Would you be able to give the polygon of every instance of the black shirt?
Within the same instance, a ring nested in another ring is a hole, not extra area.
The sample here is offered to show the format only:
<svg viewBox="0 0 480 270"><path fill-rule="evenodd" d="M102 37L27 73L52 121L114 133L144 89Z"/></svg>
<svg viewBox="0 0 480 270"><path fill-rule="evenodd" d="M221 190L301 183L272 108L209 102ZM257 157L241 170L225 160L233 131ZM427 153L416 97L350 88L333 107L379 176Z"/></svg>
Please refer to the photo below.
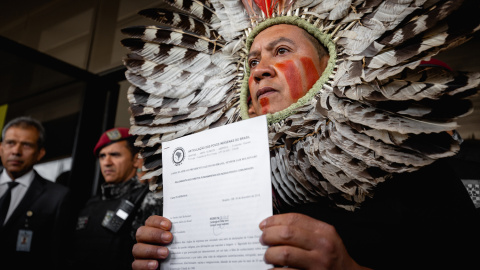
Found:
<svg viewBox="0 0 480 270"><path fill-rule="evenodd" d="M477 258L480 251L479 239L480 223L479 217L465 187L445 161L439 161L416 172L397 175L383 183L379 184L373 198L368 198L357 211L351 211L330 207L327 201L296 206L284 206L280 211L281 213L292 212L302 213L333 225L342 239L350 255L360 265L377 269L478 269L479 265Z"/></svg>

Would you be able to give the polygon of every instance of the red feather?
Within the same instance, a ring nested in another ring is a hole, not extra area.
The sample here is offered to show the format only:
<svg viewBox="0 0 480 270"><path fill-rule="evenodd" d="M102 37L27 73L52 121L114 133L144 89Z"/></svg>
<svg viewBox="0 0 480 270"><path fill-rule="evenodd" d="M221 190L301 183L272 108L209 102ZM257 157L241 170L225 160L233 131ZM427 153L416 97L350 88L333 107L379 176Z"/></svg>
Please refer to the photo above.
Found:
<svg viewBox="0 0 480 270"><path fill-rule="evenodd" d="M250 17L253 18L261 17L260 10L262 11L266 18L271 18L274 13L280 14L289 9L292 5L295 0L242 0L243 3Z"/></svg>
<svg viewBox="0 0 480 270"><path fill-rule="evenodd" d="M275 4L279 1L278 0L274 1L268 0L254 0L255 2L260 8L266 16L268 18L270 18L273 12L273 8Z"/></svg>

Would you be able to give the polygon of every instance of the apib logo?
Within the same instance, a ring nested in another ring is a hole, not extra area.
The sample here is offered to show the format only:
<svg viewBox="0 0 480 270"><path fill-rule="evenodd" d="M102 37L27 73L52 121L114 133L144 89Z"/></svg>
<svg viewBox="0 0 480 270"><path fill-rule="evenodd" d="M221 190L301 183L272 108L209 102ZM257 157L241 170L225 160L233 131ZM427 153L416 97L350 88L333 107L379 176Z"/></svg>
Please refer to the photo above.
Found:
<svg viewBox="0 0 480 270"><path fill-rule="evenodd" d="M185 157L185 152L183 148L179 147L174 150L172 155L172 159L175 165L177 166L181 164Z"/></svg>

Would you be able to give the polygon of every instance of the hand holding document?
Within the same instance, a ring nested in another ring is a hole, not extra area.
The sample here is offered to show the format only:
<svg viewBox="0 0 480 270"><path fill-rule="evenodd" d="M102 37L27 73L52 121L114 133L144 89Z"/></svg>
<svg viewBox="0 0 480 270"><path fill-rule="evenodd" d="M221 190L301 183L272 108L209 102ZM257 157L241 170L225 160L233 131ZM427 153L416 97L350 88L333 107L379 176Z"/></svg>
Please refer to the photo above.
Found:
<svg viewBox="0 0 480 270"><path fill-rule="evenodd" d="M272 215L272 196L270 174L270 162L266 116L261 116L205 131L163 143L162 153L164 198L164 216L172 221L173 243L169 246L170 256L161 264L161 269L267 269L272 267L264 263L263 258L266 248L259 243L261 232L258 226L263 219Z"/></svg>

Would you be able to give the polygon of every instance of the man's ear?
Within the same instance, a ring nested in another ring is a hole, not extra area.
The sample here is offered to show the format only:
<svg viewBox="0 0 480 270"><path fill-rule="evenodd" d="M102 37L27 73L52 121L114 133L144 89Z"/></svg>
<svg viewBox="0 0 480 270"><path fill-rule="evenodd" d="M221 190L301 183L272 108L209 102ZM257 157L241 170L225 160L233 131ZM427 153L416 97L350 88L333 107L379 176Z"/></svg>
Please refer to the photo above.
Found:
<svg viewBox="0 0 480 270"><path fill-rule="evenodd" d="M41 148L39 151L39 153L37 157L37 162L39 161L45 156L46 152L45 148Z"/></svg>
<svg viewBox="0 0 480 270"><path fill-rule="evenodd" d="M134 154L133 161L134 167L139 168L141 168L142 164L143 163L141 158L139 158L139 154L137 153L138 154Z"/></svg>

